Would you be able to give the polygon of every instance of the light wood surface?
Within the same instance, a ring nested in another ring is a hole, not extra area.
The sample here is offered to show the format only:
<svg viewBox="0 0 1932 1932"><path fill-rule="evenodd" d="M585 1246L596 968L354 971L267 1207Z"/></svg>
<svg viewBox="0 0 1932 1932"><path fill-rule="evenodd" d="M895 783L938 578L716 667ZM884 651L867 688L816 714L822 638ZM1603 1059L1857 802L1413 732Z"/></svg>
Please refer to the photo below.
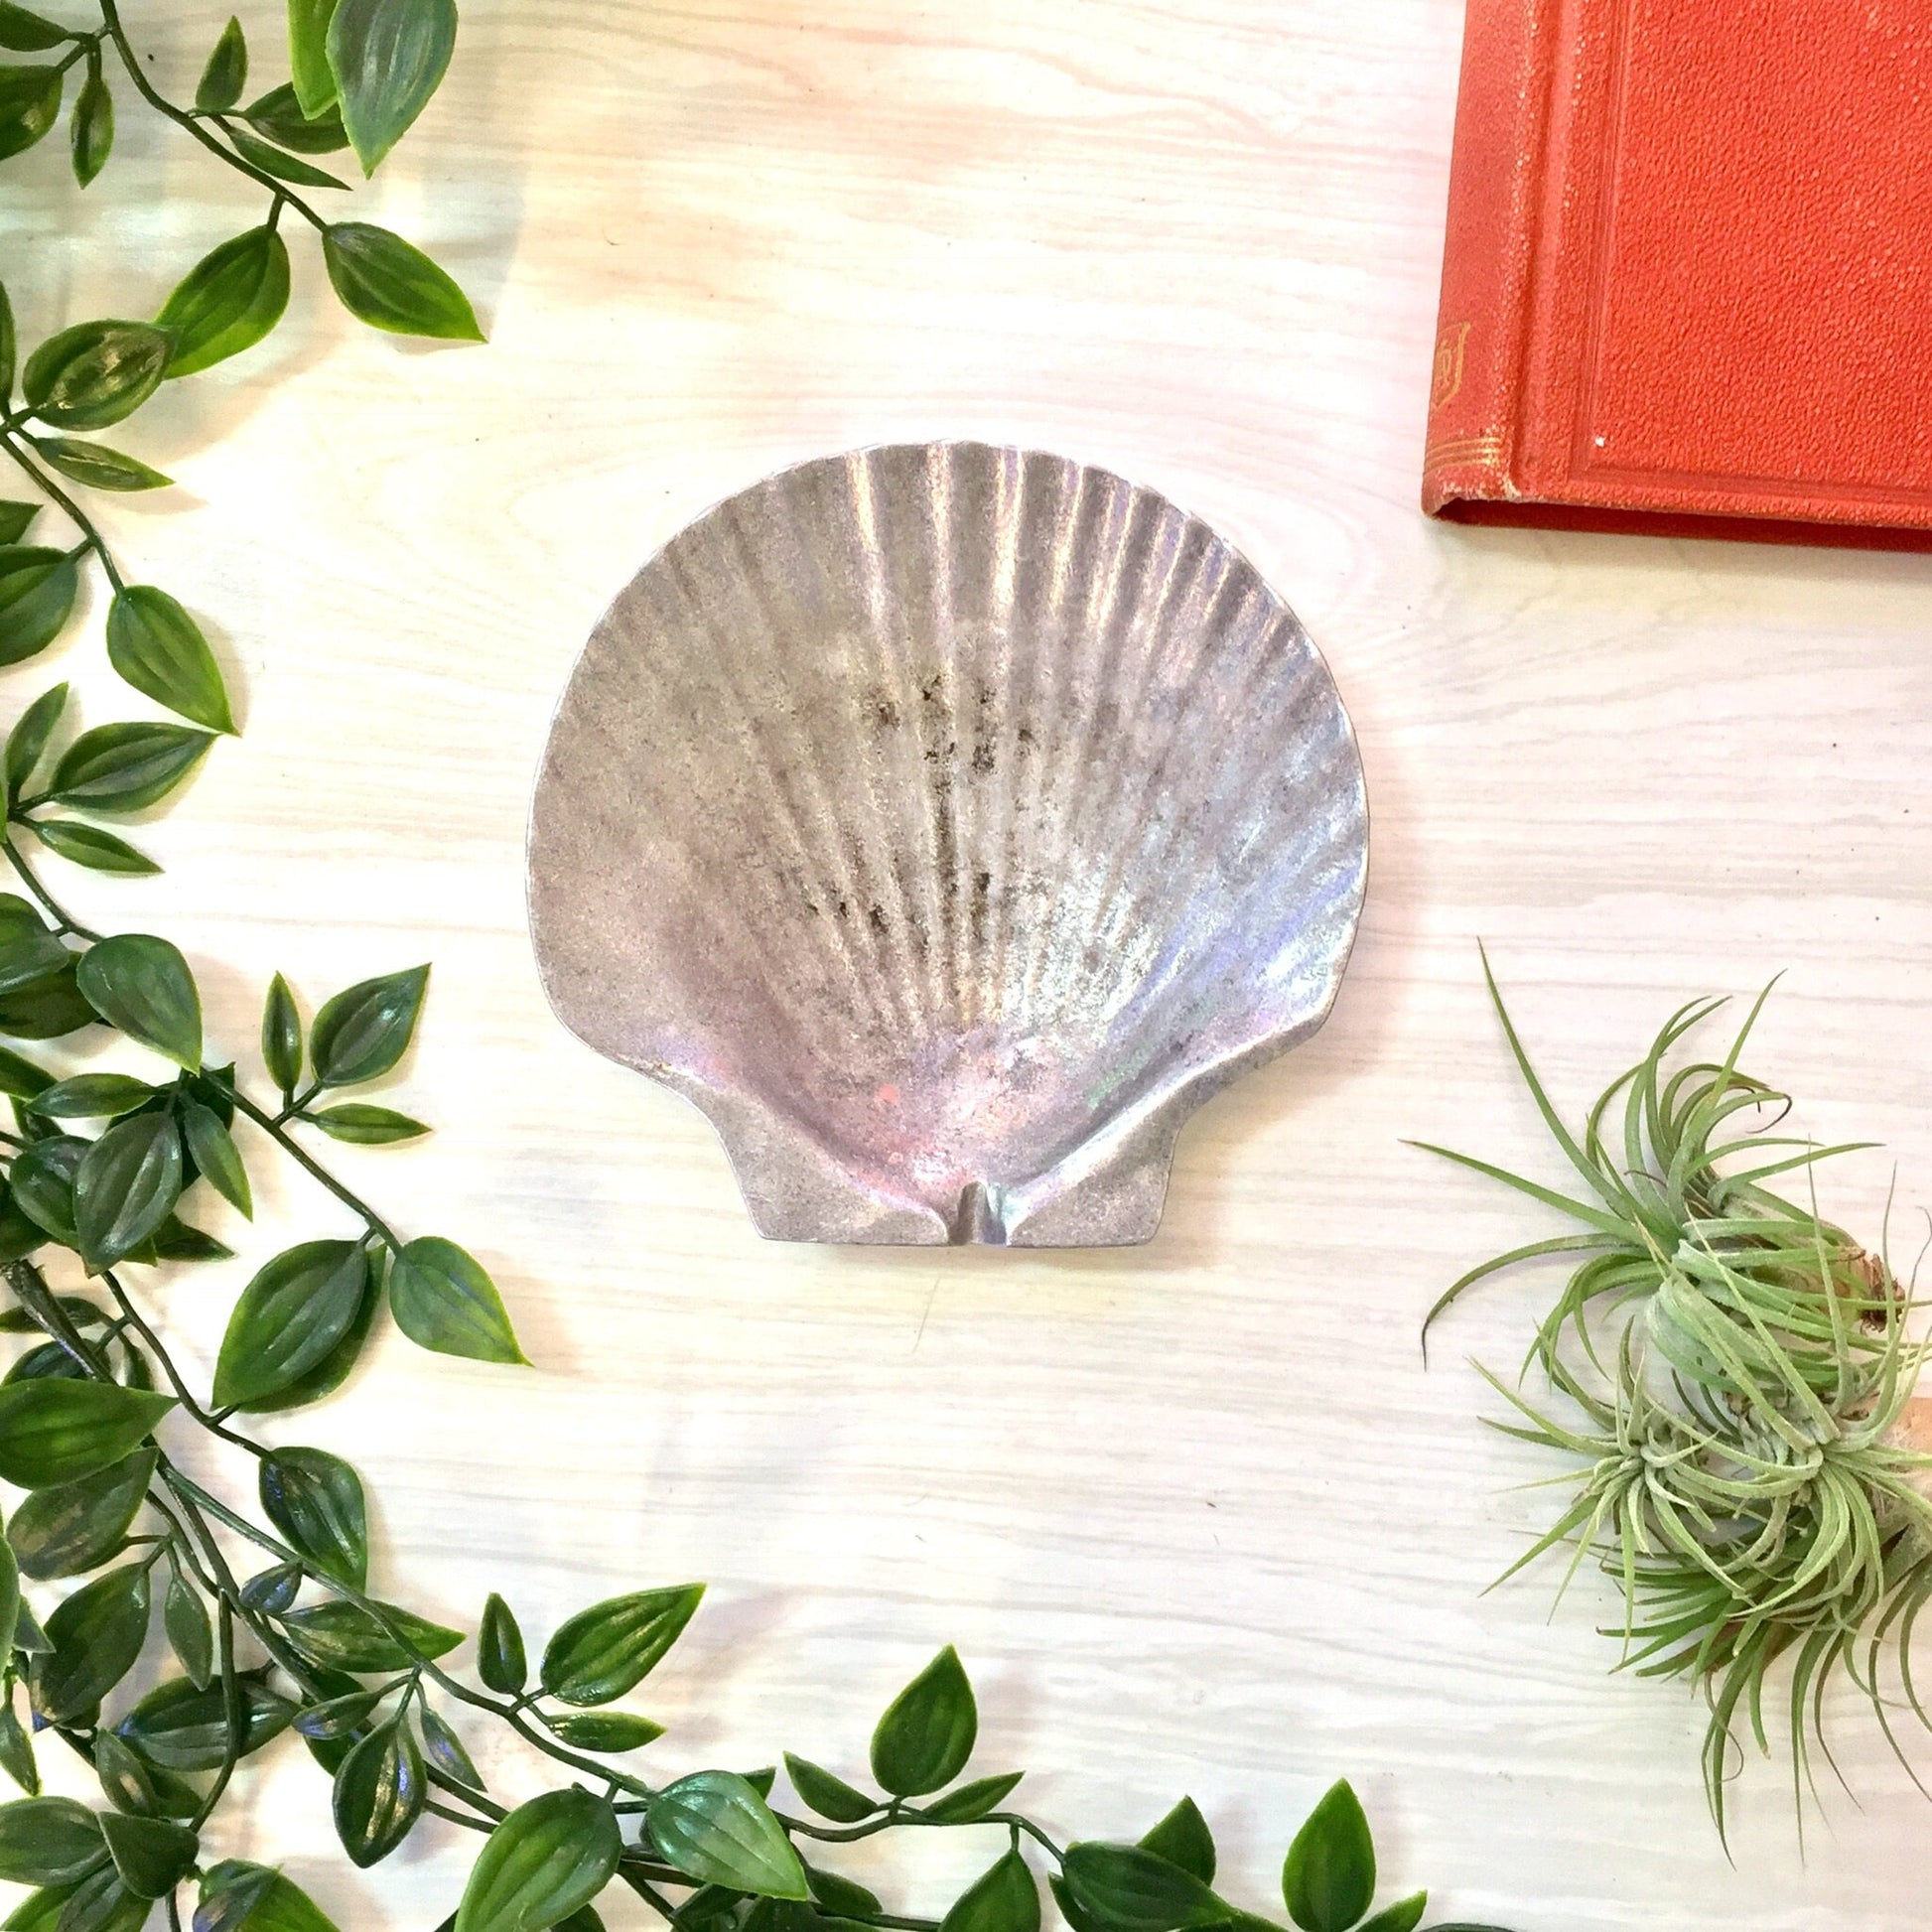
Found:
<svg viewBox="0 0 1932 1932"><path fill-rule="evenodd" d="M1698 1790L1699 1709L1682 1689L1609 1676L1605 1587L1586 1577L1553 1618L1550 1573L1480 1594L1551 1507L1536 1455L1486 1433L1471 1358L1513 1363L1545 1289L1523 1282L1468 1304L1425 1374L1415 1342L1422 1311L1461 1266L1548 1223L1402 1142L1444 1138L1555 1175L1480 990L1480 934L1560 1094L1579 1101L1682 999L1786 974L1757 1060L1796 1088L1806 1128L1888 1143L1844 1169L1829 1199L1859 1228L1932 1195L1929 559L1435 529L1415 509L1460 25L1456 0L470 0L448 88L363 206L433 247L475 293L492 342L465 351L402 347L345 321L303 246L291 319L269 348L168 393L119 439L184 484L110 518L131 565L207 614L244 690L247 734L146 837L168 878L73 889L105 921L174 933L202 972L215 1033L247 1057L265 977L286 968L311 1002L363 973L435 958L430 1019L395 1098L441 1127L420 1149L341 1158L407 1228L463 1239L497 1273L540 1371L513 1375L427 1359L391 1335L342 1399L277 1431L351 1454L377 1495L384 1589L466 1623L499 1587L534 1630L616 1587L706 1577L708 1607L639 1704L673 1726L658 1762L760 1764L786 1746L854 1771L882 1702L943 1641L957 1641L981 1687L985 1767L1031 1766L1034 1805L1070 1835L1137 1833L1185 1789L1220 1828L1231 1890L1266 1906L1288 1833L1335 1775L1358 1781L1393 1879L1436 1887L1443 1913L1537 1932L1903 1932L1922 1923L1932 1815L1850 1699L1834 1734L1858 1803L1832 1788L1800 1861L1782 1763L1748 1770L1727 1864ZM936 433L1012 440L1109 464L1208 517L1258 561L1322 643L1361 734L1376 823L1369 912L1336 1014L1316 1042L1219 1099L1185 1134L1162 1237L1128 1254L842 1252L760 1245L701 1118L568 1038L543 1006L524 934L520 846L547 713L596 615L656 544L710 502L793 459ZM253 218L253 200L127 105L117 160L82 204L53 142L5 175L6 275L29 338L86 313L148 313L192 258ZM347 1926L430 1927L453 1902L466 1851L435 1832L368 1875L334 1855L320 1777L290 1751L258 1783L229 1849L284 1859ZM185 95L227 6L128 0L159 74ZM241 1268L167 1288L164 1318L205 1371ZM991 1853L923 1844L897 1894L919 1910ZM335 1214L290 1182L240 1244L251 1257ZM96 719L128 713L86 635L61 652ZM278 8L247 10L266 69Z"/></svg>

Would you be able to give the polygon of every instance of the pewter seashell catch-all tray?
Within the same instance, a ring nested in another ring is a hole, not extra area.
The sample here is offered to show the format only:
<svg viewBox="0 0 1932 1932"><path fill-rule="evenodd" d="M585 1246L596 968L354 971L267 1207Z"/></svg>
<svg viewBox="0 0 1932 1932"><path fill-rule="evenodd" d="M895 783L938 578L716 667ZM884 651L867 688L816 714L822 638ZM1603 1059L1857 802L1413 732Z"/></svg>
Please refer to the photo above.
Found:
<svg viewBox="0 0 1932 1932"><path fill-rule="evenodd" d="M1330 1008L1360 914L1368 853L1364 774L1329 671L1293 614L1231 546L1156 493L1062 459L972 444L878 449L796 468L737 495L675 536L618 599L589 640L553 724L532 810L529 895L539 970L556 1012L587 1043L690 1097L716 1124L759 1231L784 1241L1110 1246L1148 1240L1159 1226L1177 1128L1216 1089L1313 1034Z"/></svg>

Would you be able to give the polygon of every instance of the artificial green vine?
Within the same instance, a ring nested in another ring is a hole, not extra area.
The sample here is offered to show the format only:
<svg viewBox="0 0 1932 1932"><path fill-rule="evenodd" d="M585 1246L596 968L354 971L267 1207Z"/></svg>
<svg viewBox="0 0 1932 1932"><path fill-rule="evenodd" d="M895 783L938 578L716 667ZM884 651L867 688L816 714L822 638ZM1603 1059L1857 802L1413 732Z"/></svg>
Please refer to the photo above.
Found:
<svg viewBox="0 0 1932 1932"><path fill-rule="evenodd" d="M480 338L468 299L430 259L386 229L325 218L303 195L345 186L307 157L350 149L371 173L435 93L456 40L451 0L288 0L291 78L244 107L250 49L238 20L219 36L190 107L155 87L115 0L75 28L0 0L0 48L42 59L0 69L0 158L29 150L56 127L70 80L71 166L84 187L111 158L117 83L269 196L264 219L199 262L149 322L101 320L60 330L18 365L12 311L0 289L0 446L41 500L0 504L0 663L34 658L67 628L89 557L107 580L107 656L128 684L188 722L115 722L66 737L65 685L29 704L5 739L1 850L23 894L0 894L0 1036L31 1044L106 1028L158 1058L154 1075L59 1070L0 1045L14 1131L0 1133L0 1271L12 1295L0 1330L28 1341L0 1384L0 1479L24 1491L0 1548L0 1763L28 1796L0 1806L0 1877L36 1888L5 1922L11 1932L135 1932L156 1914L200 1932L332 1932L319 1906L277 1869L203 1857L204 1834L246 1760L292 1730L329 1777L337 1835L355 1865L376 1864L430 1818L483 1837L454 1932L598 1928L593 1901L618 1884L682 1932L1038 1932L1038 1866L1073 1932L1164 1932L1266 1924L1219 1896L1206 1821L1186 1799L1136 1844L1058 1843L1009 1803L1020 1773L962 1779L977 1741L977 1710L963 1667L948 1649L892 1704L872 1736L869 1791L801 1757L784 1760L797 1809L773 1803L774 1771L646 1777L620 1761L661 1734L646 1716L614 1708L664 1659L699 1603L698 1586L644 1590L593 1605L552 1632L532 1669L515 1615L499 1595L483 1606L469 1675L445 1664L468 1636L369 1593L365 1493L351 1465L327 1450L255 1443L247 1419L315 1404L347 1378L382 1312L425 1348L499 1363L522 1359L500 1297L477 1260L444 1237L405 1234L334 1173L312 1136L381 1146L428 1130L352 1092L393 1072L410 1046L427 985L422 967L369 980L328 999L308 1025L280 976L268 988L259 1046L267 1087L207 1053L196 981L180 950L152 934L101 934L72 917L39 871L38 850L101 872L153 873L154 863L99 821L157 805L178 790L234 721L218 667L194 618L167 592L128 582L99 527L71 490L149 490L168 480L90 435L132 416L159 386L252 347L281 318L291 285L285 214L317 231L331 284L351 313L381 329L459 340ZM260 1159L293 1161L352 1225L275 1256L241 1289L205 1398L184 1377L144 1308L146 1270L228 1260L230 1251L181 1212L202 1183L248 1216ZM1377 1910L1374 1843L1353 1792L1337 1784L1296 1837L1283 1869L1283 1904L1303 1932L1413 1932L1426 1911L1422 1893ZM982 1829L1004 1849L942 1918L892 1913L863 1885L815 1862L829 1849L896 1830ZM456 1720L501 1725L557 1767L558 1787L511 1810L490 1794ZM190 1476L167 1445L186 1425L255 1462L262 1525ZM101 1785L100 1807L40 1792L40 1754L53 1742L83 1760ZM149 1649L155 1599L176 1671L130 1702L120 1690ZM20 1587L87 1577L41 1618ZM48 505L73 525L69 546L25 541Z"/></svg>
<svg viewBox="0 0 1932 1932"><path fill-rule="evenodd" d="M1439 1301L1431 1322L1471 1286L1508 1267L1560 1255L1579 1258L1525 1361L1559 1401L1553 1409L1488 1376L1519 1417L1504 1432L1573 1459L1574 1500L1506 1575L1568 1543L1570 1576L1593 1558L1621 1588L1620 1669L1692 1679L1712 1709L1703 1754L1707 1797L1722 1835L1740 1725L1766 1749L1765 1694L1773 1667L1783 1663L1794 1794L1803 1800L1813 1746L1824 1749L1825 1693L1842 1677L1863 1691L1895 1752L1892 1712L1906 1708L1932 1727L1910 1675L1910 1637L1932 1590L1932 1456L1913 1449L1899 1427L1931 1349L1907 1332L1912 1303L1886 1261L1817 1213L1765 1184L1866 1144L1826 1147L1768 1129L1732 1132L1739 1119L1781 1118L1790 1100L1737 1065L1765 997L1760 995L1723 1058L1674 1063L1678 1047L1725 1003L1702 1000L1675 1013L1642 1058L1608 1085L1574 1134L1548 1099L1489 975L1488 987L1513 1056L1543 1120L1586 1187L1575 1196L1448 1149L1429 1150L1503 1182L1581 1223L1585 1231L1532 1242L1470 1269ZM1897 1693L1879 1675L1888 1647L1896 1654Z"/></svg>

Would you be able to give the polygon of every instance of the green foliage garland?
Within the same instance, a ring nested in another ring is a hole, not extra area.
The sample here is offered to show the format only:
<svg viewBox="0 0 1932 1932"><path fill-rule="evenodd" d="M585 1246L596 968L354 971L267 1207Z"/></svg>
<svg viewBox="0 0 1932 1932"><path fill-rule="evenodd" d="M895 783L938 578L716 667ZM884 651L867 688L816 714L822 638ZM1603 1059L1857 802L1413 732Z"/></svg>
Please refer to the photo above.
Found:
<svg viewBox="0 0 1932 1932"><path fill-rule="evenodd" d="M1431 1321L1472 1285L1510 1266L1560 1255L1579 1258L1525 1361L1558 1401L1545 1406L1489 1375L1519 1418L1503 1430L1575 1462L1570 1505L1506 1575L1567 1544L1573 1549L1566 1581L1593 1557L1622 1591L1621 1669L1693 1680L1712 1708L1703 1753L1707 1797L1722 1835L1741 1725L1766 1749L1765 1692L1774 1665L1787 1667L1786 1717L1800 1817L1832 1683L1845 1677L1863 1691L1895 1752L1894 1711L1932 1723L1912 1683L1908 1651L1916 1619L1932 1594L1932 1456L1911 1448L1900 1427L1929 1348L1908 1333L1909 1299L1884 1258L1766 1184L1867 1144L1826 1147L1767 1128L1732 1131L1742 1117L1783 1116L1790 1100L1737 1066L1766 996L1759 996L1722 1060L1674 1061L1678 1047L1725 1003L1704 999L1673 1014L1644 1056L1595 1099L1579 1134L1564 1125L1523 1049L1484 958L1489 990L1512 1053L1542 1118L1586 1187L1574 1196L1443 1147L1430 1149L1567 1214L1586 1230L1520 1246L1467 1272L1440 1299ZM1897 1692L1880 1675L1888 1649L1897 1659Z"/></svg>
<svg viewBox="0 0 1932 1932"><path fill-rule="evenodd" d="M237 1423L319 1402L347 1378L382 1309L421 1347L496 1363L523 1360L498 1292L474 1257L443 1236L406 1236L331 1172L309 1136L382 1146L428 1131L408 1116L348 1095L394 1070L410 1044L426 990L426 968L389 973L334 995L307 1026L284 978L268 987L259 1044L267 1089L208 1053L194 974L165 938L88 930L50 892L26 841L97 872L152 874L154 863L101 821L160 804L235 726L219 669L194 617L167 591L128 582L70 484L82 490L158 489L168 479L93 436L129 418L158 390L257 345L280 321L292 281L285 216L313 227L335 292L366 324L419 337L481 339L468 298L426 255L380 226L324 218L303 195L346 186L313 159L348 149L371 174L435 93L456 40L452 0L289 0L290 78L244 106L251 53L238 19L219 35L189 107L151 83L114 0L98 0L98 24L71 29L0 0L0 48L30 59L0 69L0 158L51 134L70 85L71 166L84 187L111 159L117 84L265 192L265 218L197 263L151 321L96 320L59 331L19 360L11 309L0 289L0 445L41 500L0 503L0 663L34 658L64 632L89 556L109 584L106 652L123 680L183 721L98 725L63 743L64 685L30 703L5 739L1 853L28 897L0 894L0 1035L36 1043L104 1026L156 1056L154 1076L59 1070L0 1045L14 1131L0 1134L0 1270L12 1295L0 1330L28 1343L0 1383L0 1478L26 1491L0 1547L0 1764L27 1795L0 1807L0 1878L36 1887L5 1924L19 1932L134 1932L157 1914L199 1932L330 1932L330 1920L290 1877L252 1862L204 1860L204 1834L246 1759L294 1731L328 1778L342 1848L358 1867L380 1863L430 1818L484 1839L447 1932L586 1932L614 1883L684 1932L1038 1932L1037 1864L1073 1932L1162 1932L1267 1924L1219 1897L1208 1826L1186 1799L1138 1844L1057 1843L1009 1804L1019 1773L963 1779L977 1739L976 1704L960 1660L948 1649L890 1706L871 1740L872 1791L787 1756L796 1812L773 1802L774 1773L705 1769L659 1782L617 1761L661 1734L646 1716L613 1708L662 1662L700 1603L699 1586L643 1590L590 1606L549 1635L534 1664L508 1603L488 1598L464 1677L443 1662L470 1638L370 1593L365 1492L351 1465L318 1448L263 1448ZM250 1213L252 1152L294 1162L353 1219L351 1234L301 1242L262 1266L237 1297L206 1400L189 1387L142 1308L145 1271L221 1262L230 1252L180 1211L201 1184ZM1301 1932L1413 1932L1426 1907L1421 1893L1373 1913L1376 1864L1367 1819L1345 1783L1323 1800L1289 1850L1282 1898ZM1003 1849L942 1919L899 1916L857 1881L815 1863L822 1850L897 1830L982 1829ZM488 1792L456 1720L502 1725L572 1780L511 1810ZM187 1424L256 1462L262 1527L191 1479L162 1438ZM56 1742L98 1777L101 1807L41 1793L39 1755ZM176 1671L131 1701L120 1689L148 1652L155 1604ZM85 1579L40 1620L20 1584ZM69 548L27 540L47 503L73 523ZM57 1293L49 1263L78 1278Z"/></svg>

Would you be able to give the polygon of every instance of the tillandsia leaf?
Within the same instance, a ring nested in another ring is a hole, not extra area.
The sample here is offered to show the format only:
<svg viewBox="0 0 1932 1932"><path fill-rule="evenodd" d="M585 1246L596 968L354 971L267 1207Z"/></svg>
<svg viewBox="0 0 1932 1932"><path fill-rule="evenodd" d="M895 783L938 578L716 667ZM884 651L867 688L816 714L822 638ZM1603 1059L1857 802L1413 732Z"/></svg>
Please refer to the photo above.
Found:
<svg viewBox="0 0 1932 1932"><path fill-rule="evenodd" d="M45 1627L53 1650L37 1660L31 1687L35 1708L47 1720L58 1722L74 1719L98 1704L133 1667L145 1645L150 1619L149 1570L142 1564L130 1564L94 1580L59 1604Z"/></svg>
<svg viewBox="0 0 1932 1932"><path fill-rule="evenodd" d="M571 1618L559 1628L546 1647L539 1675L545 1693L576 1706L598 1706L623 1696L654 1668L681 1635L705 1593L701 1584L633 1593L603 1601Z"/></svg>
<svg viewBox="0 0 1932 1932"><path fill-rule="evenodd" d="M338 152L349 146L338 106L332 104L314 117L305 113L292 83L285 83L263 95L244 110L244 116L257 134L283 148L298 153L318 154Z"/></svg>
<svg viewBox="0 0 1932 1932"><path fill-rule="evenodd" d="M53 802L95 813L133 812L147 809L174 793L197 768L215 739L207 732L164 723L129 722L96 727L80 735L60 758L49 783L47 797Z"/></svg>
<svg viewBox="0 0 1932 1932"><path fill-rule="evenodd" d="M201 1066L203 1038L202 1011L195 981L181 952L168 941L148 935L121 934L94 943L78 964L75 982L95 1013L109 1025L191 1071Z"/></svg>
<svg viewBox="0 0 1932 1932"><path fill-rule="evenodd" d="M457 283L422 251L386 229L359 221L331 224L324 232L325 262L332 285L345 308L359 320L375 328L402 335L465 342L484 340L471 304Z"/></svg>
<svg viewBox="0 0 1932 1932"><path fill-rule="evenodd" d="M1203 1883L1211 1886L1216 1875L1217 1856L1212 1834L1192 1798L1184 1797L1140 1840L1141 1846L1173 1863Z"/></svg>
<svg viewBox="0 0 1932 1932"><path fill-rule="evenodd" d="M423 966L358 983L324 1003L311 1030L310 1049L318 1085L337 1088L364 1084L393 1071L410 1045L422 1007L430 968Z"/></svg>
<svg viewBox="0 0 1932 1932"><path fill-rule="evenodd" d="M63 551L32 545L0 545L0 665L14 664L32 657L52 643L68 622L78 593L78 572L72 559Z"/></svg>
<svg viewBox="0 0 1932 1932"><path fill-rule="evenodd" d="M337 1927L299 1886L273 1868L238 1861L224 1861L203 1873L199 1904L193 1920L194 1932L337 1932Z"/></svg>
<svg viewBox="0 0 1932 1932"><path fill-rule="evenodd" d="M388 1281L389 1306L400 1329L421 1347L440 1353L505 1365L527 1365L498 1293L487 1274L468 1253L441 1237L423 1237L408 1243L394 1258Z"/></svg>
<svg viewBox="0 0 1932 1932"><path fill-rule="evenodd" d="M646 1816L651 1839L666 1862L701 1883L717 1884L758 1896L809 1901L809 1888L799 1857L763 1799L745 1777L727 1771L707 1771L689 1775L664 1788L651 1802Z"/></svg>
<svg viewBox="0 0 1932 1932"><path fill-rule="evenodd" d="M170 1820L107 1812L98 1821L114 1865L125 1887L139 1899L159 1899L168 1895L189 1875L198 1861L199 1841L195 1831Z"/></svg>
<svg viewBox="0 0 1932 1932"><path fill-rule="evenodd" d="M920 1815L929 1821L954 1826L977 1822L1000 1807L1022 1780L1024 1773L1016 1772L977 1779L948 1792L922 1808Z"/></svg>
<svg viewBox="0 0 1932 1932"><path fill-rule="evenodd" d="M44 138L59 120L63 91L62 69L53 66L0 67L0 160L28 150Z"/></svg>
<svg viewBox="0 0 1932 1932"><path fill-rule="evenodd" d="M788 1752L783 1756L786 1772L800 1799L811 1810L837 1823L852 1824L862 1821L881 1809L879 1802L868 1798L849 1784L811 1761Z"/></svg>
<svg viewBox="0 0 1932 1932"><path fill-rule="evenodd" d="M76 1481L36 1490L23 1501L8 1527L8 1540L24 1575L39 1581L76 1575L95 1569L120 1552L145 1499L158 1454L149 1447Z"/></svg>
<svg viewBox="0 0 1932 1932"><path fill-rule="evenodd" d="M345 1103L324 1109L305 1111L302 1118L336 1140L350 1145L376 1146L391 1145L422 1137L431 1131L425 1124L392 1110L363 1103Z"/></svg>
<svg viewBox="0 0 1932 1932"><path fill-rule="evenodd" d="M1282 1886L1290 1918L1305 1932L1349 1932L1369 1910L1376 1883L1376 1860L1368 1824L1352 1788L1343 1780L1330 1788L1293 1841L1284 1864Z"/></svg>
<svg viewBox="0 0 1932 1932"><path fill-rule="evenodd" d="M0 1386L0 1479L31 1490L81 1480L134 1452L176 1403L173 1397L98 1382L31 1381Z"/></svg>
<svg viewBox="0 0 1932 1932"><path fill-rule="evenodd" d="M346 1240L303 1243L274 1258L259 1271L244 1290L231 1316L217 1360L213 1389L215 1403L222 1408L248 1408L287 1390L324 1363L353 1328L368 1291L368 1256L361 1244Z"/></svg>
<svg viewBox="0 0 1932 1932"><path fill-rule="evenodd" d="M595 1794L576 1787L544 1794L516 1808L493 1829L472 1871L455 1920L456 1932L533 1932L565 1921L599 1895L615 1875L623 1851L619 1826L609 1803Z"/></svg>
<svg viewBox="0 0 1932 1932"><path fill-rule="evenodd" d="M97 1816L72 1798L44 1795L0 1805L0 1879L19 1884L54 1886L75 1883L105 1861L106 1853Z"/></svg>
<svg viewBox="0 0 1932 1932"><path fill-rule="evenodd" d="M878 1785L897 1798L917 1797L937 1791L957 1777L969 1760L977 1735L977 1707L969 1682L955 1650L949 1645L899 1694L881 1719L871 1742L871 1766Z"/></svg>
<svg viewBox="0 0 1932 1932"><path fill-rule="evenodd" d="M339 1837L352 1863L365 1868L383 1860L403 1842L420 1818L427 1793L427 1772L416 1740L405 1725L391 1722L353 1746L336 1773L334 1787L334 1812Z"/></svg>
<svg viewBox="0 0 1932 1932"><path fill-rule="evenodd" d="M289 1612L280 1622L289 1646L306 1661L317 1666L352 1674L369 1674L407 1669L423 1659L439 1658L463 1643L463 1635L393 1604L376 1604L373 1611L344 1599L334 1599Z"/></svg>
<svg viewBox="0 0 1932 1932"><path fill-rule="evenodd" d="M549 1717L544 1721L551 1732L572 1747L602 1754L619 1754L642 1748L663 1735L664 1726L646 1718L630 1713L582 1712Z"/></svg>
<svg viewBox="0 0 1932 1932"><path fill-rule="evenodd" d="M521 1632L513 1614L500 1594L491 1593L484 1604L478 1637L478 1673L485 1687L501 1695L513 1696L521 1692L527 1680L526 1652Z"/></svg>
<svg viewBox="0 0 1932 1932"><path fill-rule="evenodd" d="M110 605L106 627L107 655L115 671L136 690L211 732L232 735L235 729L221 673L199 625L170 594L151 586L132 586L118 592Z"/></svg>
<svg viewBox="0 0 1932 1932"><path fill-rule="evenodd" d="M444 77L454 51L458 22L455 0L340 0L326 37L329 63L336 79L345 127L367 176L373 172L426 106Z"/></svg>
<svg viewBox="0 0 1932 1932"><path fill-rule="evenodd" d="M21 377L23 398L36 417L53 428L88 431L107 428L131 415L151 396L163 377L174 346L168 332L149 324L122 319L77 324L49 339L28 359Z"/></svg>
<svg viewBox="0 0 1932 1932"><path fill-rule="evenodd" d="M98 177L111 153L116 129L112 94L105 81L96 56L89 61L87 74L76 96L70 123L70 161L75 180L84 189Z"/></svg>
<svg viewBox="0 0 1932 1932"><path fill-rule="evenodd" d="M1202 1927L1223 1923L1234 1916L1233 1910L1194 1875L1143 1847L1090 1842L1068 1847L1060 1874L1067 1898L1078 1913L1105 1932L1179 1932L1182 1927Z"/></svg>
<svg viewBox="0 0 1932 1932"><path fill-rule="evenodd" d="M318 1449L289 1448L272 1450L259 1464L259 1495L265 1515L295 1549L326 1574L360 1590L366 1583L368 1562L366 1509L363 1487L352 1466L338 1456Z"/></svg>
<svg viewBox="0 0 1932 1932"><path fill-rule="evenodd" d="M1037 1882L1022 1857L1010 1849L956 1900L941 1921L941 1932L1039 1932L1040 1910Z"/></svg>
<svg viewBox="0 0 1932 1932"><path fill-rule="evenodd" d="M156 322L171 335L175 344L165 373L170 379L200 372L251 347L271 334L286 312L291 282L288 248L277 230L263 225L231 238L206 255L174 289Z"/></svg>
<svg viewBox="0 0 1932 1932"><path fill-rule="evenodd" d="M238 19L231 17L211 52L197 88L196 106L204 112L216 113L230 109L239 102L246 83L248 57L245 37Z"/></svg>

